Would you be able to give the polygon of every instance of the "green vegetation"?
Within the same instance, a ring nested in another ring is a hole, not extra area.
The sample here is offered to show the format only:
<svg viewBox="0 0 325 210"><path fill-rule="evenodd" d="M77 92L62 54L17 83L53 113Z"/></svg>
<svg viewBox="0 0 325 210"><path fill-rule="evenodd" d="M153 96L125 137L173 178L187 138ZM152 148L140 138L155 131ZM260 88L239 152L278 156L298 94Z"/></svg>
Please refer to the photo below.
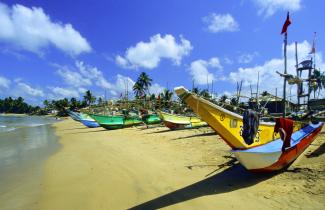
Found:
<svg viewBox="0 0 325 210"><path fill-rule="evenodd" d="M41 114L41 108L38 106L32 106L26 103L22 97L18 97L17 99L14 99L10 97L3 99L0 99L0 113L15 113L20 114L24 113L31 114Z"/></svg>

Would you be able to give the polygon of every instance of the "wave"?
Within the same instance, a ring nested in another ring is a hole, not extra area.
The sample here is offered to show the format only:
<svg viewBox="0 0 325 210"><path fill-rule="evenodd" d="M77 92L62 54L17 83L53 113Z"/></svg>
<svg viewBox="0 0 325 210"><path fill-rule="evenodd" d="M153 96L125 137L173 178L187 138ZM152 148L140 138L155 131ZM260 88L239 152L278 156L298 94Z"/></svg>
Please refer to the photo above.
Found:
<svg viewBox="0 0 325 210"><path fill-rule="evenodd" d="M0 128L4 128L8 126L5 125L0 125Z"/></svg>
<svg viewBox="0 0 325 210"><path fill-rule="evenodd" d="M17 129L14 127L0 127L0 132L9 132Z"/></svg>

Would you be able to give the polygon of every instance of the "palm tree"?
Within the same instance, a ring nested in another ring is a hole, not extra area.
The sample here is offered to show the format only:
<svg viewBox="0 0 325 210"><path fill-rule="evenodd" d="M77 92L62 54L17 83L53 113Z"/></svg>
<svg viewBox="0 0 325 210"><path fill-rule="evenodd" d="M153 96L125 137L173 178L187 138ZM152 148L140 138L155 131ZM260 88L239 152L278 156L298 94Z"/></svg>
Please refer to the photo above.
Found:
<svg viewBox="0 0 325 210"><path fill-rule="evenodd" d="M151 82L154 81L150 78L149 77L145 72L142 72L139 76L138 80L137 80L143 88L144 90L144 92L149 91L149 87L151 86Z"/></svg>
<svg viewBox="0 0 325 210"><path fill-rule="evenodd" d="M325 88L325 72L321 73L320 71L315 69L311 79L313 80L312 85L312 89L314 92L314 97L315 99L315 94L318 89L317 99L319 97L320 91L321 90L324 88Z"/></svg>
<svg viewBox="0 0 325 210"><path fill-rule="evenodd" d="M206 99L210 99L211 97L211 96L208 91L207 89L202 89L204 90L200 91L199 95Z"/></svg>
<svg viewBox="0 0 325 210"><path fill-rule="evenodd" d="M137 81L134 85L133 88L134 93L136 98L141 98L144 94L143 86Z"/></svg>
<svg viewBox="0 0 325 210"><path fill-rule="evenodd" d="M267 96L269 93L267 91L263 91L261 95L263 96Z"/></svg>
<svg viewBox="0 0 325 210"><path fill-rule="evenodd" d="M100 105L104 102L103 101L102 97L100 97L97 99L98 105Z"/></svg>
<svg viewBox="0 0 325 210"><path fill-rule="evenodd" d="M88 89L85 93L84 98L88 106L89 106L95 102L96 101L96 97L92 95L91 91L89 90Z"/></svg>
<svg viewBox="0 0 325 210"><path fill-rule="evenodd" d="M195 87L192 89L192 93L194 93L198 95L200 91L199 88Z"/></svg>
<svg viewBox="0 0 325 210"><path fill-rule="evenodd" d="M75 110L78 106L78 102L76 98L72 97L70 100L70 108L71 110Z"/></svg>
<svg viewBox="0 0 325 210"><path fill-rule="evenodd" d="M220 102L225 103L228 98L228 96L226 95L222 95L219 100Z"/></svg>
<svg viewBox="0 0 325 210"><path fill-rule="evenodd" d="M167 108L169 107L171 99L172 99L173 94L174 93L167 89L164 89L162 93L160 93L160 97L164 106Z"/></svg>

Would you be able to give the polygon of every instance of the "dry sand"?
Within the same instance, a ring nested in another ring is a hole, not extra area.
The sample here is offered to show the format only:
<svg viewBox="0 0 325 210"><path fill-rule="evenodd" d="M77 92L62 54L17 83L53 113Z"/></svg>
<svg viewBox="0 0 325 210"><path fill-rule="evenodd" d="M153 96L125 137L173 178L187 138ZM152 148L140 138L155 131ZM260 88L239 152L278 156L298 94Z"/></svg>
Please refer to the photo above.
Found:
<svg viewBox="0 0 325 210"><path fill-rule="evenodd" d="M44 179L41 186L41 196L31 208L44 210L85 209L138 209L280 209L325 209L325 145L325 135L324 128L321 134L304 153L286 172L270 175L259 175L248 172L240 166L229 152L229 147L216 135L208 128L189 130L169 131L166 127L161 127L145 129L141 127L109 131L99 128L91 129L71 120L66 120L54 125L63 148L50 158L44 166Z"/></svg>

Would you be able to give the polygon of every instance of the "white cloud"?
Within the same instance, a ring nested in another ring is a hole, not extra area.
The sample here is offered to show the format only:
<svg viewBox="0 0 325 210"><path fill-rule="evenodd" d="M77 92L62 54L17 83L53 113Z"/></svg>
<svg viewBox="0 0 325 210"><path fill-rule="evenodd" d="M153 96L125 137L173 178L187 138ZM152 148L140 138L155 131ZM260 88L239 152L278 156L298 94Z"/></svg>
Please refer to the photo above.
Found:
<svg viewBox="0 0 325 210"><path fill-rule="evenodd" d="M17 48L21 48L25 50L40 54L42 54L43 49L51 45L61 50L70 55L77 55L84 52L91 52L91 47L85 38L81 36L79 32L75 30L71 24L64 24L57 22L53 22L47 14L45 14L42 8L36 7L29 8L19 4L14 5L10 7L3 3L0 3L0 41L11 45Z"/></svg>
<svg viewBox="0 0 325 210"><path fill-rule="evenodd" d="M127 49L124 56L117 55L115 58L116 63L123 68L127 68L136 69L142 67L142 68L151 69L156 68L159 64L160 60L164 58L169 59L173 61L175 65L180 65L181 61L184 56L188 55L193 48L189 40L187 40L180 35L180 43L176 42L175 38L169 34L162 36L160 34L156 34L150 38L150 42L140 42L133 46Z"/></svg>
<svg viewBox="0 0 325 210"><path fill-rule="evenodd" d="M54 96L53 98L57 100L58 99L67 98L76 97L74 98L79 98L79 92L77 90L68 88L56 87L51 87L51 91L53 92Z"/></svg>
<svg viewBox="0 0 325 210"><path fill-rule="evenodd" d="M279 10L284 11L297 11L301 9L301 0L253 0L253 2L257 5L258 9L258 14L263 16L265 17L269 17Z"/></svg>
<svg viewBox="0 0 325 210"><path fill-rule="evenodd" d="M27 84L22 82L18 82L17 85L16 96L24 96L28 95L26 96L39 97L43 97L44 95L44 94L43 90L36 88L34 88Z"/></svg>
<svg viewBox="0 0 325 210"><path fill-rule="evenodd" d="M67 84L72 86L75 87L87 86L92 84L91 80L89 78L85 78L78 72L69 70L64 67L57 71L57 73L61 78L62 76L63 81Z"/></svg>
<svg viewBox="0 0 325 210"><path fill-rule="evenodd" d="M153 85L149 88L149 92L152 94L155 94L156 95L160 93L162 93L165 88L166 87L161 86L157 83L156 83L152 84Z"/></svg>
<svg viewBox="0 0 325 210"><path fill-rule="evenodd" d="M227 14L219 14L213 13L203 18L203 22L204 22L208 25L207 27L208 31L213 32L211 33L226 32L231 32L238 31L239 29L239 25L232 16L233 15Z"/></svg>
<svg viewBox="0 0 325 210"><path fill-rule="evenodd" d="M8 79L4 77L0 76L0 88L7 88L5 89L9 88L9 87L11 83L12 82Z"/></svg>
<svg viewBox="0 0 325 210"><path fill-rule="evenodd" d="M216 80L216 75L208 71L213 69L218 70L222 70L223 67L222 67L218 58L216 57L214 57L209 60L210 61L200 60L196 60L191 63L189 70L192 77L195 83L199 85L207 84L207 82L210 83L215 80Z"/></svg>
<svg viewBox="0 0 325 210"><path fill-rule="evenodd" d="M259 54L256 52L252 53L247 53L241 54L238 58L238 63L248 64L249 63L253 61L253 59Z"/></svg>
<svg viewBox="0 0 325 210"><path fill-rule="evenodd" d="M107 89L111 88L112 86L104 77L103 72L98 69L95 67L89 65L85 65L84 62L80 61L76 61L76 66L83 77L93 81L96 85L102 88Z"/></svg>
<svg viewBox="0 0 325 210"><path fill-rule="evenodd" d="M275 89L278 88L278 94L282 93L283 79L275 71L283 72L284 66L284 62L282 58L274 58L267 61L262 65L252 67L244 68L240 68L236 71L229 73L229 79L234 83L238 81L243 81L243 87L248 87L250 84L254 86L257 84L257 76L259 71L260 79L260 90L263 91L265 90L271 93L275 93ZM295 66L296 63L295 58L295 44L293 43L287 46L287 65L288 69L287 70L289 74L296 75L296 71ZM307 41L302 41L304 42L298 43L298 55L301 57L297 59L300 61L311 58L308 54L310 52L311 46ZM318 52L316 55L316 65L322 69L324 69L325 65L324 61L322 59L322 53ZM294 84L293 89L297 88ZM289 92L290 85L287 90Z"/></svg>
<svg viewBox="0 0 325 210"><path fill-rule="evenodd" d="M228 64L229 65L233 64L233 62L230 58L226 57L224 59L224 63Z"/></svg>

